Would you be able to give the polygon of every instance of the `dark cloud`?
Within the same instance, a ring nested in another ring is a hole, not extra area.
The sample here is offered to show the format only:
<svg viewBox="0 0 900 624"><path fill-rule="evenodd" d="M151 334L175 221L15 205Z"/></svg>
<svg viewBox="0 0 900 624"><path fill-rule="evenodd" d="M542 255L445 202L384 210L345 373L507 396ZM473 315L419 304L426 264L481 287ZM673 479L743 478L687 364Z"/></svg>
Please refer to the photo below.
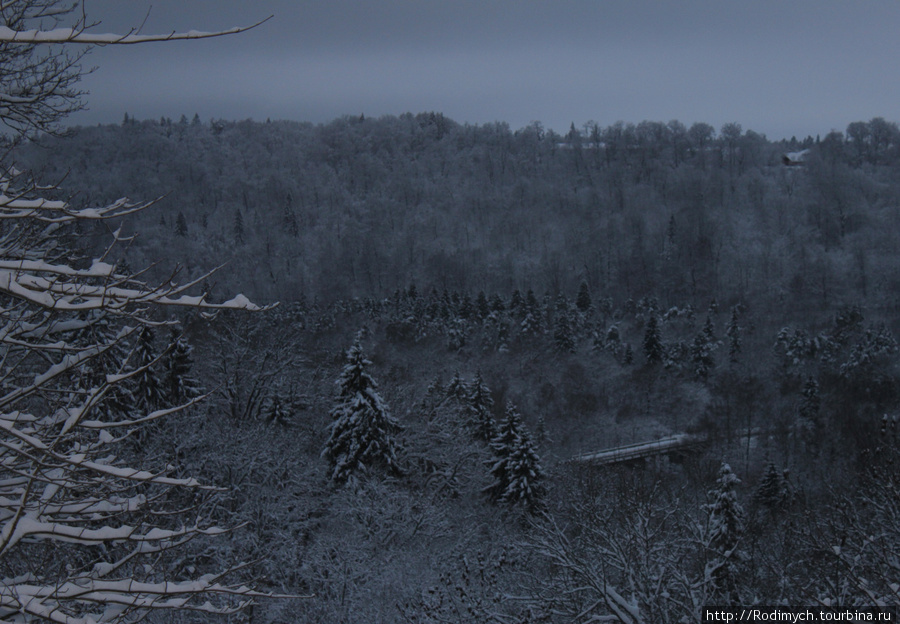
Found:
<svg viewBox="0 0 900 624"><path fill-rule="evenodd" d="M89 1L88 14L103 21L98 30L120 31L143 24L144 32L226 28L275 15L268 23L246 34L210 41L97 50L91 58L100 69L85 80L92 110L74 117L76 124L118 120L125 111L143 118L198 113L204 118L283 118L322 121L344 114L398 114L406 111L439 110L463 122L503 120L518 128L536 119L560 131L571 123L682 119L687 123L700 120L719 125L732 119L773 137L822 133L851 121L880 115L894 119L900 84L892 78L900 46L896 33L900 22L900 2L851 3L822 0L732 2L698 0L676 3L646 0L614 1L457 0L453 1L318 1L258 0L253 3L217 0Z"/></svg>

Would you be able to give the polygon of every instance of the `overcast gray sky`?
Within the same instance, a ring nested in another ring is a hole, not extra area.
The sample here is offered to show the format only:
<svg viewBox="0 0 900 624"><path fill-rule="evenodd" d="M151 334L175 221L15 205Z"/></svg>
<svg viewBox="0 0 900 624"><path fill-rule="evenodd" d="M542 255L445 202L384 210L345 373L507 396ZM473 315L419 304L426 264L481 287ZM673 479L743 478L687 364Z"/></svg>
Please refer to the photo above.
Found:
<svg viewBox="0 0 900 624"><path fill-rule="evenodd" d="M602 125L645 120L722 123L736 121L773 139L843 130L849 122L880 116L900 122L900 0L790 0L384 0L87 0L88 16L102 22L95 32L118 32L144 24L143 33L228 28L275 16L255 31L215 40L96 49L87 60L98 69L84 80L90 109L73 117L72 123L119 122L126 111L140 119L199 114L202 119L287 119L321 122L346 114L382 115L435 110L461 122L507 121L515 130L535 120L560 132L594 119Z"/></svg>

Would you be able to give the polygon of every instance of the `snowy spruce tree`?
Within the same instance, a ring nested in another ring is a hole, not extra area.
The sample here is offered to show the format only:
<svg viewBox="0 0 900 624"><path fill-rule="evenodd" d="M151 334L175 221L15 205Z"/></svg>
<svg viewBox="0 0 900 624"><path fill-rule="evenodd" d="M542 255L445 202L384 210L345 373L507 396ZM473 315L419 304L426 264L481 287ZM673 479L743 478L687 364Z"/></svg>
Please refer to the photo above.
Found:
<svg viewBox="0 0 900 624"><path fill-rule="evenodd" d="M506 407L505 417L501 424L497 433L490 443L490 447L493 453L494 457L487 462L492 480L491 484L485 488L484 492L495 502L502 499L510 482L509 457L517 444L521 422L520 417L513 404L509 402Z"/></svg>
<svg viewBox="0 0 900 624"><path fill-rule="evenodd" d="M817 421L819 413L821 401L819 395L819 384L813 376L809 376L805 382L799 409L799 417L807 419L813 422Z"/></svg>
<svg viewBox="0 0 900 624"><path fill-rule="evenodd" d="M572 322L567 308L564 307L557 310L554 325L554 341L556 350L562 353L573 353L575 350L575 343L572 326Z"/></svg>
<svg viewBox="0 0 900 624"><path fill-rule="evenodd" d="M528 310L520 324L520 334L525 337L537 336L543 333L542 327L538 316L530 310Z"/></svg>
<svg viewBox="0 0 900 624"><path fill-rule="evenodd" d="M474 437L485 442L490 442L496 434L496 423L492 414L494 404L489 387L485 384L480 370L470 386L465 407L466 425Z"/></svg>
<svg viewBox="0 0 900 624"><path fill-rule="evenodd" d="M740 574L742 555L738 548L744 533L744 511L737 498L736 488L741 482L727 463L723 462L720 467L716 487L709 492L710 503L706 505L707 515L707 526L706 541L710 556L706 568L706 575L720 597L729 600L737 600L736 589Z"/></svg>
<svg viewBox="0 0 900 624"><path fill-rule="evenodd" d="M199 383L191 374L193 367L192 353L193 349L182 334L173 329L170 348L164 359L165 376L164 385L167 400L170 405L176 405L188 401L201 395Z"/></svg>
<svg viewBox="0 0 900 624"><path fill-rule="evenodd" d="M203 38L227 33L95 34L85 13L75 4L46 0L0 2L0 151L0 379L0 465L4 466L0 487L0 622L123 623L144 620L148 611L181 609L209 613L229 613L240 609L258 593L225 579L228 569L205 575L175 571L168 553L196 537L221 534L223 529L206 524L197 510L185 511L168 493L191 497L202 503L204 487L193 478L172 475L166 466L130 464L119 457L123 438L181 408L149 411L132 403L114 417L103 406L108 397L123 397L140 370L126 355L135 346L150 309L169 307L256 309L243 295L216 306L187 293L201 281L153 286L135 273L105 262L120 241L118 223L152 204L120 200L112 204L75 206L64 200L62 190L46 186L11 165L7 148L34 134L56 130L62 118L84 106L77 84L83 72L78 64L88 46ZM80 258L75 246L78 233L101 224L114 233L108 247L92 258Z"/></svg>
<svg viewBox="0 0 900 624"><path fill-rule="evenodd" d="M138 337L136 351L136 375L133 382L134 388L132 392L137 407L146 411L152 411L161 407L165 402L165 390L157 370L160 358L155 349L155 333L152 327L148 325L141 328Z"/></svg>
<svg viewBox="0 0 900 624"><path fill-rule="evenodd" d="M119 328L114 319L102 312L93 311L79 315L79 325L83 325L78 330L65 336L66 342L74 346L85 348L95 345L103 345L103 351L76 368L72 386L73 391L77 394L85 395L93 388L103 383L107 375L127 374L135 369L129 360L130 342L122 339L118 334ZM125 418L134 401L132 384L116 384L97 404L97 409L114 419Z"/></svg>
<svg viewBox="0 0 900 624"><path fill-rule="evenodd" d="M507 402L505 418L491 444L494 457L487 462L493 482L483 490L493 501L521 507L532 513L540 510L544 489L542 483L544 476L537 453L529 435L525 429L518 412L512 402Z"/></svg>
<svg viewBox="0 0 900 624"><path fill-rule="evenodd" d="M519 430L518 441L510 453L506 471L508 483L501 499L504 503L521 507L534 514L543 508L543 499L545 494L543 469L534 444L526 428L522 425Z"/></svg>
<svg viewBox="0 0 900 624"><path fill-rule="evenodd" d="M702 332L696 335L690 349L691 362L694 375L696 379L703 381L707 380L711 371L715 364L713 355L714 345L707 340L706 334Z"/></svg>
<svg viewBox="0 0 900 624"><path fill-rule="evenodd" d="M520 324L520 331L521 335L527 337L538 336L544 333L540 305L533 291L530 288L527 292L524 303L522 307L524 315Z"/></svg>
<svg viewBox="0 0 900 624"><path fill-rule="evenodd" d="M718 345L711 316L708 315L703 328L695 337L690 349L691 362L694 375L696 379L705 381L714 367L715 366L714 353Z"/></svg>
<svg viewBox="0 0 900 624"><path fill-rule="evenodd" d="M765 472L753 496L753 502L773 514L782 510L789 500L790 494L789 484L782 471L777 468L774 462L769 461Z"/></svg>
<svg viewBox="0 0 900 624"><path fill-rule="evenodd" d="M390 415L387 407L378 393L376 383L365 369L372 364L364 355L359 337L347 352L345 365L337 382L338 396L331 412L332 422L329 428L329 436L321 455L329 462L331 480L338 484L345 483L357 474L368 474L377 470L382 470L392 474L400 474L398 454L399 448L394 437L401 429L399 425Z"/></svg>
<svg viewBox="0 0 900 624"><path fill-rule="evenodd" d="M736 487L742 482L733 472L729 464L723 462L720 467L715 489L710 490L709 495L711 502L707 505L708 519L708 535L710 547L721 553L728 553L735 548L743 534L744 526L744 511L737 499Z"/></svg>
<svg viewBox="0 0 900 624"><path fill-rule="evenodd" d="M587 314L590 310L592 303L588 285L586 281L582 281L579 288L576 298L576 306L580 313Z"/></svg>
<svg viewBox="0 0 900 624"><path fill-rule="evenodd" d="M459 404L464 405L468 399L469 393L468 385L463 381L459 371L456 370L453 377L445 389L446 397L449 399L457 401Z"/></svg>
<svg viewBox="0 0 900 624"><path fill-rule="evenodd" d="M631 366L634 362L634 357L633 350L630 343L626 343L623 354L621 362L623 366Z"/></svg>
<svg viewBox="0 0 900 624"><path fill-rule="evenodd" d="M648 364L655 364L663 361L664 354L664 346L662 342L661 334L657 317L655 314L651 314L647 322L643 342L643 348L645 357Z"/></svg>

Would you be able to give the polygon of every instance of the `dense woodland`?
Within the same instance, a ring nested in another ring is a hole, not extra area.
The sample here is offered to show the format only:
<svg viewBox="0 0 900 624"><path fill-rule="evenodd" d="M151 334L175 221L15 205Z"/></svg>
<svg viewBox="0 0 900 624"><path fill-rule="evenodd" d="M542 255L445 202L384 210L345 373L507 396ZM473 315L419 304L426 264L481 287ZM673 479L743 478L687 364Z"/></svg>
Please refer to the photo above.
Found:
<svg viewBox="0 0 900 624"><path fill-rule="evenodd" d="M275 307L259 312L224 310L210 322L196 311L155 310L153 320L178 324L140 333L130 346L144 370L101 407L110 412L175 405L209 392L207 399L141 429L125 442L130 456L162 462L223 490L199 503L203 517L235 529L224 536L199 537L166 563L173 578L251 561L242 571L260 590L307 597L263 601L240 616L255 622L588 622L605 615L626 623L694 621L707 604L900 605L897 344L900 266L900 129L879 117L821 137L775 142L742 126L644 122L603 127L591 122L562 136L535 124L513 132L506 124L462 125L434 112L381 118L345 117L326 124L124 119L122 124L84 128L22 146L11 159L45 183L59 183L72 206L88 209L126 197L160 201L144 211L78 228L69 242L86 259L105 249L115 228L121 240L106 257L123 273L150 266L141 278L199 282L195 291L218 303L238 292ZM569 461L579 453L686 432L710 439L701 452L611 468Z"/></svg>

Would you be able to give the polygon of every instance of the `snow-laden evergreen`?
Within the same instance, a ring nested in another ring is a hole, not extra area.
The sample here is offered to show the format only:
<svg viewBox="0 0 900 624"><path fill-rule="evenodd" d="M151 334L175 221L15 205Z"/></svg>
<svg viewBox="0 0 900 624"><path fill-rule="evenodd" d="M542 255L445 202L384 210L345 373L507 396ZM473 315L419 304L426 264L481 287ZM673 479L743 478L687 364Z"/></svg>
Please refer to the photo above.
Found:
<svg viewBox="0 0 900 624"><path fill-rule="evenodd" d="M707 341L706 336L702 332L696 335L690 349L691 362L694 375L698 380L706 380L709 376L710 372L714 366L714 359L713 357L714 345Z"/></svg>
<svg viewBox="0 0 900 624"><path fill-rule="evenodd" d="M538 317L530 310L526 312L526 313L520 325L520 334L525 337L537 336L543 333Z"/></svg>
<svg viewBox="0 0 900 624"><path fill-rule="evenodd" d="M455 400L461 404L465 404L469 395L469 389L467 384L463 381L459 371L456 370L453 377L447 386L445 390L447 398Z"/></svg>
<svg viewBox="0 0 900 624"><path fill-rule="evenodd" d="M588 314L592 304L588 284L584 281L582 281L579 287L578 293L576 297L576 306L581 314Z"/></svg>
<svg viewBox="0 0 900 624"><path fill-rule="evenodd" d="M506 468L508 483L501 498L503 502L514 505L519 505L533 513L541 509L545 492L544 483L544 473L535 447L527 430L523 425L519 427L517 444L511 450Z"/></svg>
<svg viewBox="0 0 900 624"><path fill-rule="evenodd" d="M733 550L744 533L744 511L737 498L736 488L742 481L733 473L730 464L723 462L720 467L716 483L716 487L708 492L711 502L707 505L708 521L708 538L710 547L721 553L727 553Z"/></svg>
<svg viewBox="0 0 900 624"><path fill-rule="evenodd" d="M737 498L736 488L741 482L727 463L723 462L720 467L716 487L708 492L711 502L706 506L707 514L707 529L706 538L710 556L706 568L706 574L719 598L731 601L737 601L736 591L741 573L740 567L744 556L738 547L745 531L744 511Z"/></svg>
<svg viewBox="0 0 900 624"><path fill-rule="evenodd" d="M662 362L664 355L664 347L662 341L658 320L655 314L651 314L647 322L646 328L643 340L643 348L646 360L648 364L652 364Z"/></svg>
<svg viewBox="0 0 900 624"><path fill-rule="evenodd" d="M774 463L770 461L767 465L766 471L753 495L753 501L770 512L774 513L780 511L788 502L790 495L789 485L782 471L778 469Z"/></svg>
<svg viewBox="0 0 900 624"><path fill-rule="evenodd" d="M193 367L192 353L193 349L184 336L173 330L171 346L165 357L165 390L168 402L172 405L176 405L197 397L201 392L198 381L190 375Z"/></svg>
<svg viewBox="0 0 900 624"><path fill-rule="evenodd" d="M321 455L328 461L331 469L330 478L337 483L345 483L356 473L368 474L374 470L383 470L395 474L400 472L398 453L399 447L394 438L401 428L391 416L386 405L377 391L377 384L365 369L372 364L365 356L358 337L347 353L345 366L337 382L338 394L335 404L330 413L333 420L329 428L329 436Z"/></svg>
<svg viewBox="0 0 900 624"><path fill-rule="evenodd" d="M467 401L465 406L466 424L473 436L485 442L490 442L496 436L496 425L492 413L494 402L489 388L485 383L479 370L472 383L467 396Z"/></svg>
<svg viewBox="0 0 900 624"><path fill-rule="evenodd" d="M575 341L573 336L572 325L568 309L565 307L557 310L556 317L554 324L554 341L557 351L564 353L573 353L575 349Z"/></svg>
<svg viewBox="0 0 900 624"><path fill-rule="evenodd" d="M156 369L160 355L155 350L155 333L152 327L148 325L142 328L139 334L136 349L136 360L135 364L137 371L134 381L134 387L133 394L136 406L143 411L151 411L159 408L165 403L163 384Z"/></svg>
<svg viewBox="0 0 900 624"><path fill-rule="evenodd" d="M508 402L506 408L506 416L491 444L494 457L487 462L493 482L483 490L495 502L521 506L531 512L539 511L544 493L543 483L544 475L537 452L516 408L512 402Z"/></svg>
<svg viewBox="0 0 900 624"><path fill-rule="evenodd" d="M497 501L501 500L505 493L510 481L510 465L509 458L518 441L521 422L519 413L511 402L506 405L505 417L495 437L491 441L490 446L494 456L487 464L493 481L484 491L492 500Z"/></svg>

